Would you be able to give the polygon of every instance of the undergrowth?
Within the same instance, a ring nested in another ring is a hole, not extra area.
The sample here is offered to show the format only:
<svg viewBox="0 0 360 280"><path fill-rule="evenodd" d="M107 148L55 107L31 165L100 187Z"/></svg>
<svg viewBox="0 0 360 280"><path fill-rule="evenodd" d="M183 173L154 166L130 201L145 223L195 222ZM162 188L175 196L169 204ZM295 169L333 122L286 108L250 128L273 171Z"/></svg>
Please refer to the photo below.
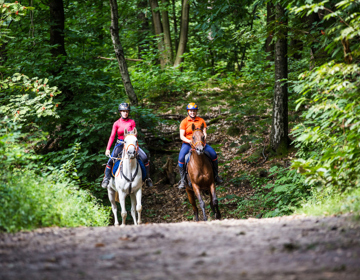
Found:
<svg viewBox="0 0 360 280"><path fill-rule="evenodd" d="M20 170L12 173L3 174L0 192L0 203L1 207L0 216L0 230L8 232L13 232L21 230L31 230L40 227L58 226L65 227L88 226L106 226L109 222L109 210L99 205L94 197L87 191L78 189L75 184L67 182L59 182L57 176L40 176L33 171L27 170Z"/></svg>
<svg viewBox="0 0 360 280"><path fill-rule="evenodd" d="M335 194L326 196L318 197L318 195L315 195L294 212L297 214L316 215L318 216L327 215L335 215L347 213L353 213L358 219L360 216L360 189L354 189L342 194Z"/></svg>

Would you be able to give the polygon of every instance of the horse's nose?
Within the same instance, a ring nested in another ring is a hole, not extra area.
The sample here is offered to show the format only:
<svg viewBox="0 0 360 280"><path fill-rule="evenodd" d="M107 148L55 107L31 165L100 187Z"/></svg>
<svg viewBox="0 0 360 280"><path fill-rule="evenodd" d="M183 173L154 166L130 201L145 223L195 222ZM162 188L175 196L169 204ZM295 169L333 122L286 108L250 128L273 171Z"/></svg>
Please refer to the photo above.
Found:
<svg viewBox="0 0 360 280"><path fill-rule="evenodd" d="M130 158L136 157L135 156L135 149L133 152L132 150L130 151L129 149L128 154Z"/></svg>
<svg viewBox="0 0 360 280"><path fill-rule="evenodd" d="M201 147L197 148L198 155L199 154L203 154L204 152L204 147Z"/></svg>

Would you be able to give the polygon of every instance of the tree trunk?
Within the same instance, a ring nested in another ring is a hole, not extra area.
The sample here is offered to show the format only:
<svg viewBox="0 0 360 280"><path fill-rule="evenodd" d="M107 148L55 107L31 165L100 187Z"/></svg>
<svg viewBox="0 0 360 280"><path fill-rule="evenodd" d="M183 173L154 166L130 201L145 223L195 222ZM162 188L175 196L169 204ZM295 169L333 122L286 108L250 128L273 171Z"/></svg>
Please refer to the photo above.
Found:
<svg viewBox="0 0 360 280"><path fill-rule="evenodd" d="M287 79L288 70L287 55L287 20L284 7L277 3L276 8L276 19L280 26L279 30L277 35L278 39L275 44L275 84L273 104L272 126L270 140L270 147L278 154L286 154L289 146L288 129L288 102L287 81L282 81L283 79Z"/></svg>
<svg viewBox="0 0 360 280"><path fill-rule="evenodd" d="M183 63L183 59L182 56L185 52L188 38L189 15L189 10L190 6L189 4L189 0L182 0L182 10L181 25L179 43L177 52L174 64L174 68L175 67L179 66L182 61Z"/></svg>
<svg viewBox="0 0 360 280"><path fill-rule="evenodd" d="M149 0L153 19L154 30L156 35L158 39L158 48L160 56L160 63L162 70L165 66L166 62L166 58L164 46L164 41L162 33L163 33L161 19L159 11L154 11L159 8L157 0Z"/></svg>
<svg viewBox="0 0 360 280"><path fill-rule="evenodd" d="M55 46L51 50L52 55L56 57L59 55L67 56L65 49L64 36L65 18L64 11L63 0L49 0L50 16L50 45Z"/></svg>
<svg viewBox="0 0 360 280"><path fill-rule="evenodd" d="M317 27L315 26L319 21L320 23L320 19L318 13L312 13L312 14L302 17L302 21L306 23L309 31L310 33ZM317 52L317 48L312 44L310 47L310 60L309 69L312 70L316 64L315 61L316 60L315 53Z"/></svg>
<svg viewBox="0 0 360 280"><path fill-rule="evenodd" d="M163 10L161 14L162 14L162 20L164 37L165 51L165 55L166 59L165 64L169 64L171 63L173 59L172 54L172 46L171 41L170 28L168 12L167 10ZM168 8L168 0L161 0L163 5L166 5Z"/></svg>
<svg viewBox="0 0 360 280"><path fill-rule="evenodd" d="M125 58L123 49L119 39L118 16L118 9L117 0L110 0L111 16L111 22L110 31L113 44L115 53L118 63L122 80L124 85L125 91L130 101L131 105L138 105L138 100L134 90L132 86Z"/></svg>
<svg viewBox="0 0 360 280"><path fill-rule="evenodd" d="M143 50L145 50L149 45L149 41L147 40L147 36L150 29L149 24L148 18L146 16L144 12L139 12L138 17L138 18L141 22L140 26L140 30L138 38L138 58L141 59ZM147 7L147 1L140 1L137 6L139 10Z"/></svg>
<svg viewBox="0 0 360 280"><path fill-rule="evenodd" d="M273 35L273 30L272 32L270 23L275 21L275 15L274 10L275 8L273 3L269 2L267 4L267 30L269 34L269 35L266 40L265 45L265 50L268 54L268 56L266 58L267 60L272 61L274 60L274 45L275 44L271 43Z"/></svg>
<svg viewBox="0 0 360 280"><path fill-rule="evenodd" d="M175 4L175 0L172 0L172 5L173 19L174 31L174 35L175 47L174 45L175 53L178 47L178 37L177 22L176 13ZM176 52L175 55L176 57Z"/></svg>

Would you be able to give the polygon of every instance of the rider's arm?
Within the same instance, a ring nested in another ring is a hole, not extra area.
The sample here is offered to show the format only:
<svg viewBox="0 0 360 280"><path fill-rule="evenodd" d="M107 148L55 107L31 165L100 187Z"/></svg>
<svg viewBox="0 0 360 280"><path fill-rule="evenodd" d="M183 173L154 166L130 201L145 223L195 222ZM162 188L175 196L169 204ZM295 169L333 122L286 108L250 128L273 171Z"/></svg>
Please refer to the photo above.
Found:
<svg viewBox="0 0 360 280"><path fill-rule="evenodd" d="M112 131L108 142L105 154L107 155L111 153L107 152L110 151L111 146L115 138L117 130L118 128L117 123L116 121L113 125Z"/></svg>
<svg viewBox="0 0 360 280"><path fill-rule="evenodd" d="M186 143L191 143L191 140L187 139L185 136L185 130L181 129L180 130L180 139Z"/></svg>
<svg viewBox="0 0 360 280"><path fill-rule="evenodd" d="M203 130L203 131L205 139L207 138L207 133L206 132L207 128L205 126Z"/></svg>

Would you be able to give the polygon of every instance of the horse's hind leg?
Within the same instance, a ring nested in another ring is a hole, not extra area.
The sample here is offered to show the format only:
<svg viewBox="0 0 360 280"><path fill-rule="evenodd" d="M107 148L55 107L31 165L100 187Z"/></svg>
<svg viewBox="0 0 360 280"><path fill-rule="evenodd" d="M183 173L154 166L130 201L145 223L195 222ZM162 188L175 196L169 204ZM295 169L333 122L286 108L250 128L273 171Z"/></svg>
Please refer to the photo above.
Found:
<svg viewBox="0 0 360 280"><path fill-rule="evenodd" d="M136 193L136 210L138 214L138 224L141 224L141 216L142 206L141 202L142 198L142 188L140 188Z"/></svg>
<svg viewBox="0 0 360 280"><path fill-rule="evenodd" d="M122 222L121 226L125 226L126 223L127 213L125 206L125 203L126 193L120 190L118 193L119 193L119 199L121 207L121 210Z"/></svg>
<svg viewBox="0 0 360 280"><path fill-rule="evenodd" d="M199 186L198 186L194 184L193 183L193 187L195 194L199 201L199 203L203 213L203 217L204 221L207 221L207 218L205 208L205 204L202 198L199 190Z"/></svg>
<svg viewBox="0 0 360 280"><path fill-rule="evenodd" d="M108 187L108 197L111 204L113 215L114 213L114 219L115 221L114 226L119 226L119 224L117 214L117 208L115 199L116 191L114 190L110 187Z"/></svg>
<svg viewBox="0 0 360 280"><path fill-rule="evenodd" d="M216 214L214 211L215 215L215 219L221 219L221 216L218 205L218 202L215 190L215 183L212 183L210 187L211 199L212 202L214 207L216 208Z"/></svg>
<svg viewBox="0 0 360 280"><path fill-rule="evenodd" d="M188 198L190 202L192 205L196 221L199 221L198 213L198 209L196 205L195 196L193 191L188 189L186 189L187 195L188 193Z"/></svg>
<svg viewBox="0 0 360 280"><path fill-rule="evenodd" d="M130 193L131 203L131 213L134 223L134 225L137 225L136 216L136 210L135 212L136 204L136 198L134 193L132 193L131 195Z"/></svg>

